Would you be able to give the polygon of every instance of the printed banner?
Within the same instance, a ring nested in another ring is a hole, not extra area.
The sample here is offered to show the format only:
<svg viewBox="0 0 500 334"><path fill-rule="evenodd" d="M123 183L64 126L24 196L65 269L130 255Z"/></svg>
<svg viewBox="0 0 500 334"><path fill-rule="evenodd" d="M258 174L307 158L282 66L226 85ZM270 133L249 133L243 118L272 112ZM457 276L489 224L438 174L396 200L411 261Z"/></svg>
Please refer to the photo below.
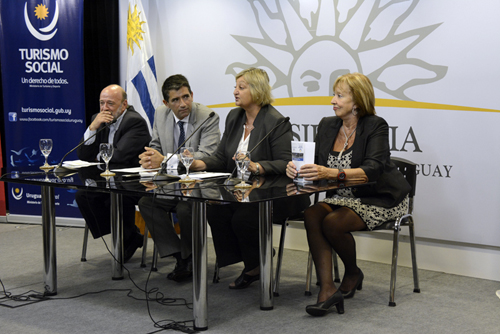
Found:
<svg viewBox="0 0 500 334"><path fill-rule="evenodd" d="M0 182L0 216L5 216L6 214L6 208L5 191L5 187L4 182ZM3 170L3 158L1 146L1 139L0 141L0 170Z"/></svg>
<svg viewBox="0 0 500 334"><path fill-rule="evenodd" d="M467 6L458 6L454 0L429 1L409 0L405 1L261 0L245 1L223 0L213 1L143 0L157 64L158 83L173 74L181 73L189 79L195 101L209 106L221 116L221 131L228 111L235 107L233 93L236 73L251 66L262 68L269 74L275 100L273 104L282 114L291 118L295 141L313 141L321 117L335 115L330 103L333 82L339 75L349 72L361 72L369 77L375 89L377 114L387 120L390 126L391 155L411 160L419 165L415 203L416 231L418 237L495 246L500 246L500 205L500 176L496 169L500 162L500 146L496 145L500 115L498 88L500 43L498 14L500 10L500 2L496 0L477 1ZM120 5L128 6L127 0L120 0Z"/></svg>
<svg viewBox="0 0 500 334"><path fill-rule="evenodd" d="M83 58L83 0L74 0L20 1L0 1L0 43L4 105L6 161L7 172L12 172L22 166L41 166L46 161L39 147L39 140L43 138L53 139L53 147L48 157L48 163L52 165L58 163L62 156L77 144L85 129ZM37 215L41 214L40 187L8 184L9 214ZM56 188L56 212L58 216L71 217L81 217L74 198L74 193ZM68 159L77 159L74 152Z"/></svg>

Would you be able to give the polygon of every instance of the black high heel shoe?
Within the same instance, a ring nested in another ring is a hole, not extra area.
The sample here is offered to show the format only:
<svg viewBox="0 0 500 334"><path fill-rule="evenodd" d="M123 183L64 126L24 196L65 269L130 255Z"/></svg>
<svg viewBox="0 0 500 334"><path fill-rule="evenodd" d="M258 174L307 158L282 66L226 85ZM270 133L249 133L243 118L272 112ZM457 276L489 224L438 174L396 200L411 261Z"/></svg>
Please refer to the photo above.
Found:
<svg viewBox="0 0 500 334"><path fill-rule="evenodd" d="M242 289L246 288L252 283L260 279L260 274L254 275L248 275L244 272L242 272L240 276L234 281L235 285L233 286L229 285L229 289Z"/></svg>
<svg viewBox="0 0 500 334"><path fill-rule="evenodd" d="M323 316L332 310L334 306L335 306L339 314L344 314L344 298L340 290L337 290L332 296L325 301L312 305L306 306L306 312L313 316Z"/></svg>
<svg viewBox="0 0 500 334"><path fill-rule="evenodd" d="M353 289L349 291L343 291L339 289L341 292L344 298L344 299L348 299L354 297L356 290L362 290L362 285L364 277L364 275L362 271L360 269L360 274L358 277L358 279Z"/></svg>

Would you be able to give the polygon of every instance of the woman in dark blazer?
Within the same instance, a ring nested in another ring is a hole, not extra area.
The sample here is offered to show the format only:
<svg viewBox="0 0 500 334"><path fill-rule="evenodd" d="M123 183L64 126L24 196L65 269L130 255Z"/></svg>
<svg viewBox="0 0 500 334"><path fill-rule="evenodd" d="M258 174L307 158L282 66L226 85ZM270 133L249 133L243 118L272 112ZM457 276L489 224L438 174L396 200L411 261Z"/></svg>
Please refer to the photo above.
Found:
<svg viewBox="0 0 500 334"><path fill-rule="evenodd" d="M307 306L305 311L314 316L323 316L335 307L340 314L344 312L343 299L353 297L356 290L361 290L364 277L356 262L355 242L351 232L373 228L407 211L410 187L403 176L391 162L388 136L389 128L385 120L375 115L375 98L371 81L365 76L356 72L338 77L333 87L334 95L331 102L336 116L323 118L320 123L315 141L316 145L315 164L303 165L298 172L292 162L288 163L286 173L291 178L299 176L309 180L369 181L374 184L352 190L348 188L341 189L334 193L328 193L324 200L305 210L305 223L309 245L321 284L316 304ZM345 272L338 290L333 281L332 269L332 247L344 263Z"/></svg>
<svg viewBox="0 0 500 334"><path fill-rule="evenodd" d="M230 111L226 119L224 134L216 151L212 156L194 161L190 168L194 171L207 170L214 171L233 172L235 168L234 156L237 150L244 150L250 151L255 148L251 153L251 161L248 169L253 175L284 174L287 163L291 160L291 148L292 134L290 122L271 105L272 101L271 90L267 73L263 70L255 68L250 68L239 73L236 77L236 86L234 91L235 103L238 107ZM258 204L229 204L227 205L212 205L207 210L207 215L211 230L218 261L220 267L243 261L245 267L239 278L228 286L233 289L240 289L245 288L260 278L259 255ZM270 134L263 142L256 146L269 132Z"/></svg>

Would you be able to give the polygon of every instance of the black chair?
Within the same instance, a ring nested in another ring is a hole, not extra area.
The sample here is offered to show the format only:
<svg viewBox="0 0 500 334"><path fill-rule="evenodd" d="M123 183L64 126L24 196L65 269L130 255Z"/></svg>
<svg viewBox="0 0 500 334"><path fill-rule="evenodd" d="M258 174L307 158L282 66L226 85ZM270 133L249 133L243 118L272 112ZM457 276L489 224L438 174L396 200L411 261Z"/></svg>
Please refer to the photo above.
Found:
<svg viewBox="0 0 500 334"><path fill-rule="evenodd" d="M85 223L84 233L82 249L81 262L87 262L86 255L88 243L89 228L87 224ZM146 247L147 243L147 226L146 229L145 233L146 237L144 239L144 247ZM136 212L139 212L138 206L136 206ZM143 258L145 253L143 250ZM136 224L137 222L137 215L136 217Z"/></svg>
<svg viewBox="0 0 500 334"><path fill-rule="evenodd" d="M148 228L146 224L144 224L144 236L142 253L142 257L140 267L142 268L146 267L146 260L147 246L149 238L149 232ZM151 271L157 271L158 255L158 251L155 245L153 245L153 251L152 262ZM174 210L170 212L170 218L172 223L174 223L174 215L175 211ZM176 230L178 233L177 229Z"/></svg>
<svg viewBox="0 0 500 334"><path fill-rule="evenodd" d="M395 299L396 278L399 243L399 233L402 226L408 226L409 230L414 286L414 293L420 293L418 274L416 255L415 236L414 229L413 208L416 185L416 164L408 160L392 156L391 160L397 167L411 186L411 190L409 194L409 203L408 212L395 220L388 221L374 229L373 231L386 230L393 230L393 246L391 272L390 291L389 306L396 306ZM306 295L310 295L310 285L312 273L312 257L309 251L308 268L306 282ZM340 282L338 272L337 255L334 252L333 256L335 276L336 282Z"/></svg>
<svg viewBox="0 0 500 334"><path fill-rule="evenodd" d="M146 267L146 261L147 245L149 237L149 231L147 225L145 225L144 232L144 236L142 254L141 262L140 267L142 268ZM155 245L153 245L154 249L153 250L152 262L151 271L157 271L158 253L157 249Z"/></svg>
<svg viewBox="0 0 500 334"><path fill-rule="evenodd" d="M144 230L142 255L140 267L146 267L146 260L147 246L149 238L148 236L149 232L146 224L144 224ZM85 224L83 243L82 250L81 261L84 262L86 261L86 256L88 240L89 229L87 224ZM152 264L151 271L157 271L158 254L157 247L154 247L152 260ZM171 221L173 221L173 212L171 212ZM136 211L139 212L138 207L136 207ZM136 217L136 224L137 222L137 215Z"/></svg>

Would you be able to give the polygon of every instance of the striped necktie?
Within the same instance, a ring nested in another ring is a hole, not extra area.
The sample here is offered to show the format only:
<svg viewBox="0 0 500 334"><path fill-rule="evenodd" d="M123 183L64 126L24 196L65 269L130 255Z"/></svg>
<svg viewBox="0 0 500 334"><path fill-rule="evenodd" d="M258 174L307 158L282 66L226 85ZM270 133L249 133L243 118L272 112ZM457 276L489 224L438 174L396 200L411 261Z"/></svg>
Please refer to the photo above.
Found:
<svg viewBox="0 0 500 334"><path fill-rule="evenodd" d="M177 123L179 127L180 133L178 142L178 146L182 144L182 147L186 146L183 144L185 140L185 135L184 126L182 121L178 121L178 123Z"/></svg>

